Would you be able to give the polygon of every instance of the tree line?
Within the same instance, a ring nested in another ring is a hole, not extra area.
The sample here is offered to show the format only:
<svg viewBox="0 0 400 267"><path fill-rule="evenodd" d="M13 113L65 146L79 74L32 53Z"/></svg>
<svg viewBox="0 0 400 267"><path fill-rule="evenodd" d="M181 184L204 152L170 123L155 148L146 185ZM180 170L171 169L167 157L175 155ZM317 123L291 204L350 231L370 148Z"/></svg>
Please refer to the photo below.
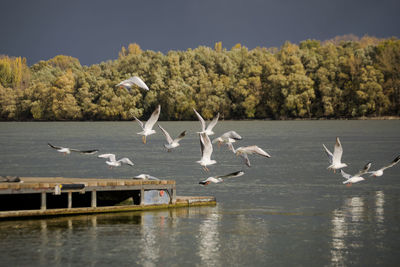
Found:
<svg viewBox="0 0 400 267"><path fill-rule="evenodd" d="M149 50L143 51L138 44L130 44L127 48L122 47L117 59L83 67L77 59L69 56L59 55L47 61L40 61L29 67L23 57L0 56L0 120L132 120L134 116L149 116L159 103L162 108L160 120L195 120L192 108L196 108L207 120L219 112L224 119L280 119L303 118L346 118L400 115L400 40L393 38L380 39L368 36L360 39L351 35L339 37L327 41L307 40L297 44L287 42L279 48L258 47L250 50L239 43L230 49L223 48L221 42L216 43L214 48L202 46L184 51L170 51L166 54ZM131 91L116 86L118 82L132 76L140 76L151 90L145 91L135 86Z"/></svg>

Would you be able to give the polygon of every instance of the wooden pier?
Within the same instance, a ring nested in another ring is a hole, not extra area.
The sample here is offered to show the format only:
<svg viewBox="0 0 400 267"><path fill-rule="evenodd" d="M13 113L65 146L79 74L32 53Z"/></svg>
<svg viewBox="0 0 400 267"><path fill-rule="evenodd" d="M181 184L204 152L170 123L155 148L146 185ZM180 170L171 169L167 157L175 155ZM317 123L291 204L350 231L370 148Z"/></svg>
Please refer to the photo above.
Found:
<svg viewBox="0 0 400 267"><path fill-rule="evenodd" d="M16 183L10 182L0 183L0 219L6 218L68 215L145 210L206 205L216 205L216 199L213 197L181 197L176 195L176 184L174 180L148 180L126 179L106 179L84 178L40 177L20 177L21 182Z"/></svg>

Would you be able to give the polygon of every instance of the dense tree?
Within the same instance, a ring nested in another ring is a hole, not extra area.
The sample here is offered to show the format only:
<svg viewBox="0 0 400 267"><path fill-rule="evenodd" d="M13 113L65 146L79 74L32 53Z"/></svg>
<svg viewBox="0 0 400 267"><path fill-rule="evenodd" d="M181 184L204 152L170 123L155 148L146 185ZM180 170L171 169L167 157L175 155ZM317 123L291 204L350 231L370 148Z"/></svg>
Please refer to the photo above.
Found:
<svg viewBox="0 0 400 267"><path fill-rule="evenodd" d="M223 119L306 118L330 118L370 116L400 115L400 41L395 38L383 39L367 36L360 38L353 35L345 35L323 42L316 40L306 40L297 45L287 42L280 48L256 48L250 50L239 43L229 50L223 48L222 43L218 41L213 48L202 46L184 51L171 51L166 54L148 50L144 52L136 42L121 48L117 59L90 66L81 66L79 60L70 56L60 55L46 61L40 61L28 68L25 58L0 56L0 119L5 120L132 120L134 116L148 118L159 103L162 107L161 120L182 120L195 119L193 108L197 109L205 119L212 119L218 111ZM140 76L149 87L149 92L135 86L130 90L115 86L122 80L132 76Z"/></svg>

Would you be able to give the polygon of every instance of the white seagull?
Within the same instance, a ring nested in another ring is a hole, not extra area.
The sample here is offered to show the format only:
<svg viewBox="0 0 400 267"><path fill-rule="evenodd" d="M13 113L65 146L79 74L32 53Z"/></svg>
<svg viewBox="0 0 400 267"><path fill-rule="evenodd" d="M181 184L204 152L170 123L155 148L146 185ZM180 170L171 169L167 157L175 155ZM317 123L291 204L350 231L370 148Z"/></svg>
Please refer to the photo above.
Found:
<svg viewBox="0 0 400 267"><path fill-rule="evenodd" d="M238 156L240 156L244 159L247 166L250 167L251 165L247 155L250 154L257 154L264 157L270 158L271 156L266 152L257 146L255 145L244 147L240 147L235 150L232 144L233 143L229 143L227 144L230 150Z"/></svg>
<svg viewBox="0 0 400 267"><path fill-rule="evenodd" d="M216 117L213 118L213 119L206 128L206 124L204 120L200 114L193 108L193 109L199 120L201 124L201 132L197 132L200 133L205 133L208 135L212 135L215 133L211 130L214 128L218 121L219 117L219 112Z"/></svg>
<svg viewBox="0 0 400 267"><path fill-rule="evenodd" d="M328 150L324 144L323 145L323 146L328 157L329 163L332 164L328 166L327 169L332 169L336 174L336 170L346 167L347 167L347 164L341 162L342 155L343 153L343 149L339 139L337 136L335 146L334 145L334 150L333 154Z"/></svg>
<svg viewBox="0 0 400 267"><path fill-rule="evenodd" d="M135 119L139 124L143 130L143 131L136 134L142 135L142 140L145 145L146 143L146 136L156 133L156 131L152 129L154 125L157 121L159 117L160 113L161 107L159 104L158 106L154 112L152 114L146 123L144 125L139 119L134 116Z"/></svg>
<svg viewBox="0 0 400 267"><path fill-rule="evenodd" d="M148 91L149 89L145 83L138 77L136 76L134 76L128 79L124 80L115 86L125 87L128 90L130 90L134 84L135 84L141 88L142 88Z"/></svg>
<svg viewBox="0 0 400 267"><path fill-rule="evenodd" d="M168 132L164 129L158 124L159 129L160 128L164 135L168 143L169 144L164 144L164 147L167 148L168 152L169 152L174 148L178 147L180 145L179 142L180 140L184 138L186 134L186 130L181 133L177 138L173 139L171 137Z"/></svg>
<svg viewBox="0 0 400 267"><path fill-rule="evenodd" d="M390 164L379 169L375 171L367 172L370 173L370 176L378 177L383 175L384 170L388 168L392 167L397 164L400 160L400 156L397 156Z"/></svg>
<svg viewBox="0 0 400 267"><path fill-rule="evenodd" d="M206 186L207 185L211 182L214 183L219 183L224 181L223 178L230 178L242 176L245 173L242 171L238 171L226 175L216 176L209 177L205 180L199 182L199 184Z"/></svg>
<svg viewBox="0 0 400 267"><path fill-rule="evenodd" d="M233 131L228 131L219 137L214 139L212 142L213 143L219 142L218 143L218 147L219 147L224 144L233 143L237 141L235 140L241 140L242 138L237 132Z"/></svg>
<svg viewBox="0 0 400 267"><path fill-rule="evenodd" d="M371 164L370 162L366 164L363 169L358 172L357 174L353 175L348 174L346 173L342 170L339 171L341 171L341 175L347 180L342 183L348 185L346 186L350 186L354 183L360 182L366 179L360 176L364 174L369 170L370 166L371 168Z"/></svg>
<svg viewBox="0 0 400 267"><path fill-rule="evenodd" d="M69 154L72 152L77 152L83 154L94 154L98 152L98 150L97 149L89 150L79 150L65 147L61 147L55 146L49 143L48 142L48 146L49 146L54 149L61 153L64 153L64 155Z"/></svg>
<svg viewBox="0 0 400 267"><path fill-rule="evenodd" d="M200 144L202 157L201 158L197 163L198 163L202 166L205 171L209 171L209 168L208 170L207 165L211 165L216 163L216 161L215 160L211 160L211 155L213 151L212 143L211 142L207 134L205 133L201 133L199 134L200 138Z"/></svg>
<svg viewBox="0 0 400 267"><path fill-rule="evenodd" d="M130 159L125 157L118 160L116 160L116 158L115 154L102 154L97 156L99 157L97 158L108 158L108 161L104 162L111 167L109 168L121 166L122 164L123 163L128 165L133 166L134 164Z"/></svg>
<svg viewBox="0 0 400 267"><path fill-rule="evenodd" d="M148 174L141 174L133 177L135 178L133 179L149 180L160 180L160 179L155 177Z"/></svg>

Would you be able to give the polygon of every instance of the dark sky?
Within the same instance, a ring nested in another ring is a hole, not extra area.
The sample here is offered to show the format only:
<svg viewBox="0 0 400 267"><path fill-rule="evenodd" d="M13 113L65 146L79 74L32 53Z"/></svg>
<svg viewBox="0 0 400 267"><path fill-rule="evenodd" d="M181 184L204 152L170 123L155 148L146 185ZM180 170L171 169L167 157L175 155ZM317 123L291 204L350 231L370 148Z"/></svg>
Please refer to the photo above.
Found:
<svg viewBox="0 0 400 267"><path fill-rule="evenodd" d="M269 47L280 47L286 40L296 43L308 39L326 40L337 36L351 33L361 37L366 34L378 37L400 36L400 0L359 1L345 0L218 0L69 0L62 1L54 0L0 0L0 54L26 57L30 65L41 60L46 60L61 54L78 58L83 65L89 65L116 58L122 46L126 47L130 43L138 43L143 50L160 51L164 53L170 50L184 50L202 45L214 47L215 42L221 41L223 46L229 49L238 42L251 49L258 46Z"/></svg>

